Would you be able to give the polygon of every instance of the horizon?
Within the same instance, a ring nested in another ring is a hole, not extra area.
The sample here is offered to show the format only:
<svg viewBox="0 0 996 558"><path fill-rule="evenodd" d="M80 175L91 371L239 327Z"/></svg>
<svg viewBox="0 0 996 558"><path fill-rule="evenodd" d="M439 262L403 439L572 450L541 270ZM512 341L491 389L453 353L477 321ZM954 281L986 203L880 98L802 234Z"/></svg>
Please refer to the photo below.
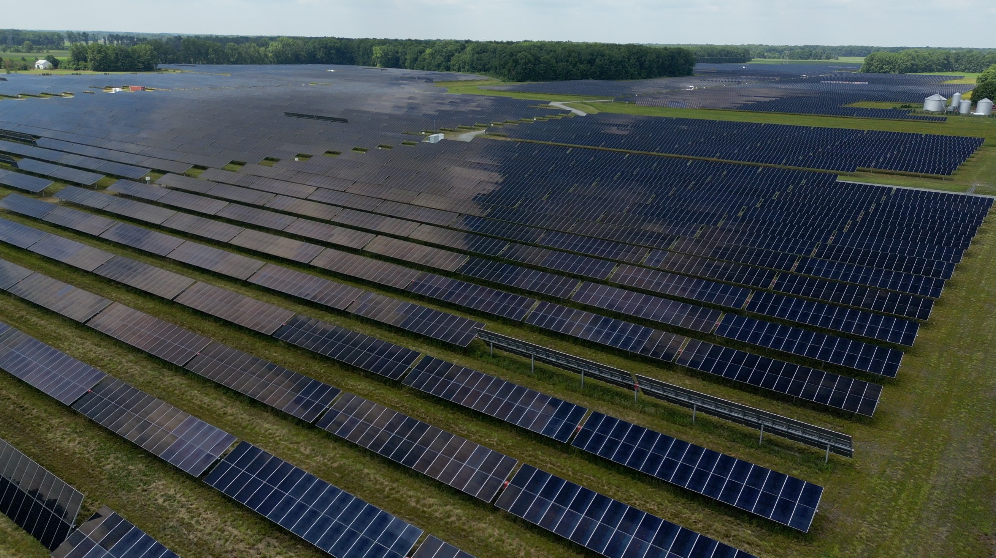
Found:
<svg viewBox="0 0 996 558"><path fill-rule="evenodd" d="M83 4L58 0L47 6L46 27L72 29L128 29L132 31L100 31L104 33L132 33L231 36L287 36L310 37L443 39L498 41L540 40L632 44L662 44L874 46L893 48L919 43L928 35L932 44L951 45L932 48L996 48L991 22L996 20L996 5L978 0L961 0L941 8L922 2L889 2L859 3L855 0L821 0L801 6L784 2L736 2L715 0L704 4L654 3L647 0L624 0L609 6L592 0L527 2L522 0L472 1L446 0L406 0L368 7L332 0L277 0L264 3L259 0L176 0L164 12L161 5L147 1L97 0ZM29 30L39 22L26 11L8 16L6 28ZM150 21L149 13L157 13L157 18Z"/></svg>

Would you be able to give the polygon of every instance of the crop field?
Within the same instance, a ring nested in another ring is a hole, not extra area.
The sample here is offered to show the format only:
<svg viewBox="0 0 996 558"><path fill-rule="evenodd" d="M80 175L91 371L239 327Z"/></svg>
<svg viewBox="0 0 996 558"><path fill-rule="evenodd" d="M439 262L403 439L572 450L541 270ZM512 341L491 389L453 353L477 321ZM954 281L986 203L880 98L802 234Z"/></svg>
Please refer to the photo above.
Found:
<svg viewBox="0 0 996 558"><path fill-rule="evenodd" d="M404 557L502 557L693 556L781 558L992 556L996 551L996 352L996 229L989 214L996 187L996 118L934 120L644 105L590 93L587 84L523 84L453 79L453 74L336 66L201 66L192 71L141 75L146 90L117 96L99 90L117 77L8 75L0 95L72 91L73 97L0 102L0 440L83 495L81 502L55 509L46 488L15 480L24 468L0 466L2 487L67 525L52 547L79 545L86 521L113 512L181 557ZM9 510L9 498L0 502L0 558L51 556L24 513ZM188 442L201 427L223 443L190 442L197 464L163 447ZM894 111L908 100L882 101L889 83L856 108ZM354 499L348 508L312 495L325 485ZM645 445L656 435L675 438L670 452ZM602 415L625 426L623 433L596 430ZM492 473L472 453L505 460ZM262 470L240 455L272 454ZM618 83L622 94L661 84ZM394 448L431 455L408 462ZM586 116L547 104L560 101Z"/></svg>

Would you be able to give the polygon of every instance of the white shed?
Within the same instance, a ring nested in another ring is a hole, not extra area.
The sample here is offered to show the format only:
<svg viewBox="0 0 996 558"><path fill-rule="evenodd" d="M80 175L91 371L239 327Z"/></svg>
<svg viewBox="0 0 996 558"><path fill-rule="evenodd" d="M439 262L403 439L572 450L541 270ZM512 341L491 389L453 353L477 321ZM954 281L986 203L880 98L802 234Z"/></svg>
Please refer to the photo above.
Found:
<svg viewBox="0 0 996 558"><path fill-rule="evenodd" d="M35 69L45 70L49 70L53 69L53 65L50 61L43 59L35 61Z"/></svg>

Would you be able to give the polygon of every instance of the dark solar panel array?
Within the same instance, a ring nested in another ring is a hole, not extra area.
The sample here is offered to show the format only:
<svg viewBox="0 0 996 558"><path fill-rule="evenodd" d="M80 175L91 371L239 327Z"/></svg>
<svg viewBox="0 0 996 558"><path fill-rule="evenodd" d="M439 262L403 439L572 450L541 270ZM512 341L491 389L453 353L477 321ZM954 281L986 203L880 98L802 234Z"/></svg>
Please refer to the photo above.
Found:
<svg viewBox="0 0 996 558"><path fill-rule="evenodd" d="M751 555L575 484L525 464L516 474L508 487L497 500L496 505L506 511L546 530L568 539L600 555L609 557L636 556L648 558L669 558L677 556L693 556L697 558L747 558Z"/></svg>
<svg viewBox="0 0 996 558"><path fill-rule="evenodd" d="M236 441L234 436L186 413L119 380L110 378L98 384L73 404L73 408L117 434L186 472L199 477Z"/></svg>
<svg viewBox="0 0 996 558"><path fill-rule="evenodd" d="M805 481L647 429L643 427L595 412L588 418L571 444L576 447L663 480L804 532L808 532L824 488Z"/></svg>
<svg viewBox="0 0 996 558"><path fill-rule="evenodd" d="M265 266L270 272L263 272L264 262L215 248L187 241L119 222L101 233L102 238L167 257L220 274L266 286L283 293L358 315L414 333L466 347L476 336L476 331L484 325L479 322L381 295L365 292L324 279L270 265ZM284 238L246 229L242 229L226 240L237 246L341 272L349 265L350 257L359 257ZM9 208L23 214L42 212L41 201L22 210L29 203L14 199ZM75 203L107 197L96 193L91 195L71 191L67 196ZM187 231L202 236L205 228L196 226ZM317 282L321 283L323 292L315 293L310 289ZM113 212L107 204L97 201L96 205ZM282 277L281 281L270 283L275 274ZM371 278L371 270L366 270L363 278ZM130 202L133 208L139 208L138 202ZM343 307L346 296L353 298ZM135 212L124 212L130 217Z"/></svg>
<svg viewBox="0 0 996 558"><path fill-rule="evenodd" d="M0 512L8 516L14 523L22 528L49 550L53 550L63 542L73 527L83 501L83 495L8 443L0 438Z"/></svg>
<svg viewBox="0 0 996 558"><path fill-rule="evenodd" d="M38 193L42 191L53 183L51 180L6 170L0 168L0 185L6 186L31 193Z"/></svg>
<svg viewBox="0 0 996 558"><path fill-rule="evenodd" d="M213 341L201 350L193 359L184 365L186 369L246 395L258 401L308 422L314 422L339 394L339 389L238 350Z"/></svg>
<svg viewBox="0 0 996 558"><path fill-rule="evenodd" d="M853 172L860 168L868 168L949 176L982 145L982 138L783 125L680 118L645 118L599 112L585 117L501 129L512 138L597 147L809 168Z"/></svg>
<svg viewBox="0 0 996 558"><path fill-rule="evenodd" d="M335 360L387 378L398 380L418 357L419 352L339 327L320 320L300 315L296 315L273 334L275 338Z"/></svg>
<svg viewBox="0 0 996 558"><path fill-rule="evenodd" d="M180 558L152 537L106 506L102 506L85 522L72 532L60 546L53 551L52 558Z"/></svg>
<svg viewBox="0 0 996 558"><path fill-rule="evenodd" d="M481 500L490 503L501 488L516 464L517 460L386 407L352 394L344 394L316 424L321 428Z"/></svg>
<svg viewBox="0 0 996 558"><path fill-rule="evenodd" d="M587 412L585 408L477 371L431 357L424 357L404 380L404 384L425 392L559 441L566 442L576 429Z"/></svg>
<svg viewBox="0 0 996 558"><path fill-rule="evenodd" d="M74 183L90 186L95 184L104 177L104 175L72 168L65 167L31 159L21 159L18 164L18 168L24 171Z"/></svg>
<svg viewBox="0 0 996 558"><path fill-rule="evenodd" d="M70 405L104 378L105 374L41 342L6 324L0 323L0 368L66 405Z"/></svg>
<svg viewBox="0 0 996 558"><path fill-rule="evenodd" d="M7 289L11 294L78 322L84 323L111 304L110 300L59 281L39 274L33 273Z"/></svg>
<svg viewBox="0 0 996 558"><path fill-rule="evenodd" d="M474 558L473 556L431 535L426 538L412 557L413 558Z"/></svg>
<svg viewBox="0 0 996 558"><path fill-rule="evenodd" d="M246 442L242 442L204 479L209 485L324 551L338 558L406 558L422 534L421 530Z"/></svg>
<svg viewBox="0 0 996 558"><path fill-rule="evenodd" d="M40 147L0 140L0 152L10 153L24 157L29 157L33 159L21 159L18 166L32 172L38 172L20 165L23 161L29 161L33 164L37 163L36 159L42 161L47 161L46 167L53 167L47 163L70 166L132 179L139 179L148 174L149 169L112 161L102 160L77 154L62 152ZM64 167L56 167L71 171L77 170Z"/></svg>

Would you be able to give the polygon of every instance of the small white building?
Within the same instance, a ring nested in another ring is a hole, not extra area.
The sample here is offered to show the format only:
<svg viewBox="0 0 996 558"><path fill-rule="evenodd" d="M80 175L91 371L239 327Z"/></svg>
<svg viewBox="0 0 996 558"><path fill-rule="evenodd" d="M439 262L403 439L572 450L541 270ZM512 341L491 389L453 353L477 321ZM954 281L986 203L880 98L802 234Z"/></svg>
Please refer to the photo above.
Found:
<svg viewBox="0 0 996 558"><path fill-rule="evenodd" d="M43 59L35 61L35 69L44 70L49 70L53 69L53 65L50 61Z"/></svg>

